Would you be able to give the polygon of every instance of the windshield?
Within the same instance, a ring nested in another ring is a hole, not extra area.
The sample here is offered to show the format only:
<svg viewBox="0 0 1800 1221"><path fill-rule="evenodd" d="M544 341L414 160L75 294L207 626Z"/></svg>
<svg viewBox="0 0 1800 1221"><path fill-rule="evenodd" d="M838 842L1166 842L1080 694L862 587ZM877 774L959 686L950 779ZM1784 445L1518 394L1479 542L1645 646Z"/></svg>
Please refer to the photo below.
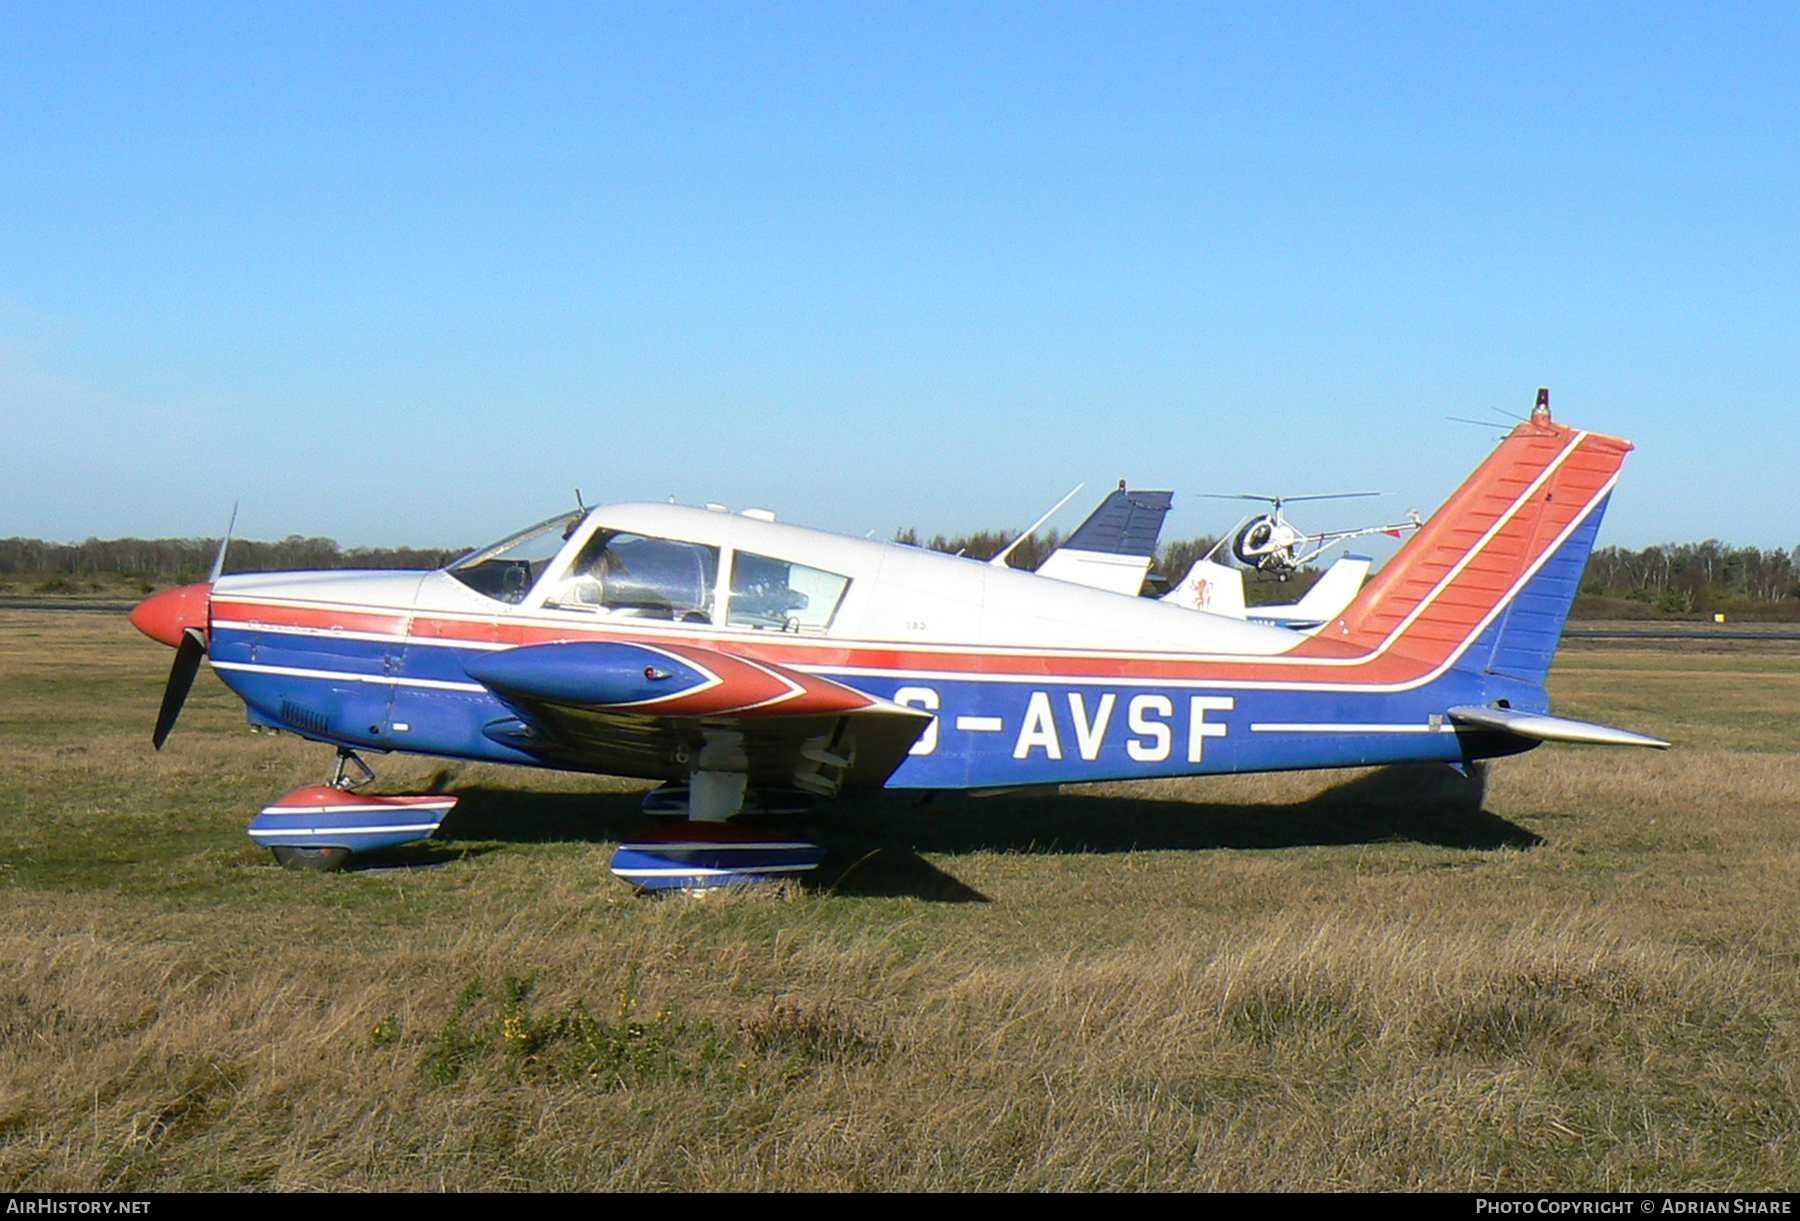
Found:
<svg viewBox="0 0 1800 1221"><path fill-rule="evenodd" d="M511 604L520 603L586 515L584 510L577 509L554 517L454 561L446 570L470 588L488 597Z"/></svg>

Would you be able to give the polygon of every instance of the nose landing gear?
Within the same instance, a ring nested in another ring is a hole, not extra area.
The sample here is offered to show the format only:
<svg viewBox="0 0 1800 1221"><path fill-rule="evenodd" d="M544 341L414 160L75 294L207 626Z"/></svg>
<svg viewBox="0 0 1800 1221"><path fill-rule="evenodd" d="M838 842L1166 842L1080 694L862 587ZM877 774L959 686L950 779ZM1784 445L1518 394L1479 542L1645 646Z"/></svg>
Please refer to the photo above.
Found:
<svg viewBox="0 0 1800 1221"><path fill-rule="evenodd" d="M353 790L374 780L374 771L352 749L339 748L329 783L295 790L262 809L247 829L253 840L271 848L276 861L287 870L328 871L342 868L354 855L431 837L458 798L446 795L357 795Z"/></svg>

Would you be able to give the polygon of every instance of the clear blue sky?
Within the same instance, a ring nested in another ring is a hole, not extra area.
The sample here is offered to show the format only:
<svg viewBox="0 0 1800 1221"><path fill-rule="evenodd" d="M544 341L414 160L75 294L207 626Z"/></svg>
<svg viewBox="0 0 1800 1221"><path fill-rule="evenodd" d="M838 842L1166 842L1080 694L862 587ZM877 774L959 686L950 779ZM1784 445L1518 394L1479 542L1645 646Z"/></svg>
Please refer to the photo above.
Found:
<svg viewBox="0 0 1800 1221"><path fill-rule="evenodd" d="M0 84L0 536L215 535L238 497L244 535L328 534L348 543L473 543L586 497L714 499L856 533L1023 524L1079 479L1090 485L1063 525L1117 476L1182 491L1171 534L1221 530L1233 511L1196 491L1394 489L1390 508L1433 508L1491 444L1491 434L1443 418L1528 409L1535 386L1550 384L1560 418L1638 441L1601 540L1631 545L1713 536L1766 546L1800 541L1800 9L1792 5L1306 6L944 5L428 5L8 5ZM1361 506L1321 509L1308 524L1342 524Z"/></svg>

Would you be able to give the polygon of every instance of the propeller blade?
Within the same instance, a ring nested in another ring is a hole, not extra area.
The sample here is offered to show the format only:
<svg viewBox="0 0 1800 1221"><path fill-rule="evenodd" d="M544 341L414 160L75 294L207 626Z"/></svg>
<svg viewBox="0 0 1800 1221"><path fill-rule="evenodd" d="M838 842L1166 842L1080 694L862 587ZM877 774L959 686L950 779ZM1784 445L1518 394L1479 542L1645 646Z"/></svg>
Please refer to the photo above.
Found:
<svg viewBox="0 0 1800 1221"><path fill-rule="evenodd" d="M203 639L198 630L190 628L184 634L176 652L165 690L152 738L154 748L160 750L171 732L189 693L205 651Z"/></svg>
<svg viewBox="0 0 1800 1221"><path fill-rule="evenodd" d="M216 583L221 575L226 553L235 524L235 520L238 510L238 503L234 502L233 509L229 520L227 529L222 539L212 567L209 583Z"/></svg>

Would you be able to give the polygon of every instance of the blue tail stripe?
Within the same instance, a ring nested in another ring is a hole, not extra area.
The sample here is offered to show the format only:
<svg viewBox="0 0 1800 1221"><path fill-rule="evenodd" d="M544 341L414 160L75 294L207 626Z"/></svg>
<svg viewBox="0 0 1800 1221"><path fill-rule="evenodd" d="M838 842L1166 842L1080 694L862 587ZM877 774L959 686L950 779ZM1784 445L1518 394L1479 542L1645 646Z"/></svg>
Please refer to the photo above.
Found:
<svg viewBox="0 0 1800 1221"><path fill-rule="evenodd" d="M1457 668L1518 679L1541 685L1545 682L1610 497L1604 498L1546 562L1469 651Z"/></svg>

